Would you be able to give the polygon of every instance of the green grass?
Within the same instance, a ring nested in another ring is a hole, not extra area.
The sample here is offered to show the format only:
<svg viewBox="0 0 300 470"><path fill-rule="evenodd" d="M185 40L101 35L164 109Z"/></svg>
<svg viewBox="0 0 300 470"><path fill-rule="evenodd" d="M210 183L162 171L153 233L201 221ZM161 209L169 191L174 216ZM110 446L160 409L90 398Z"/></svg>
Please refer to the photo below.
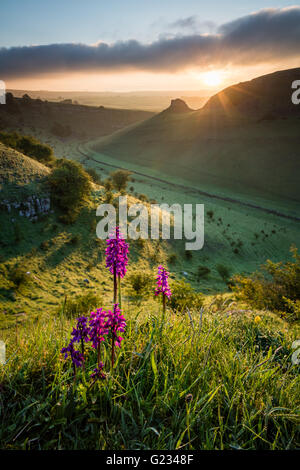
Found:
<svg viewBox="0 0 300 470"><path fill-rule="evenodd" d="M220 302L217 309L207 305L200 322L199 312L192 313L193 325L187 316L177 316L169 311L161 334L159 324L161 316L159 304L150 301L141 307L130 305L124 308L128 324L113 372L109 372L109 348L102 355L107 373L107 379L90 386L89 374L96 364L96 353L91 349L84 373L80 370L75 381L70 363L62 359L60 350L68 340L72 325L63 315L41 317L14 328L1 331L1 339L7 343L8 362L0 369L1 396L0 401L0 448L5 449L235 449L294 449L300 444L296 429L299 422L299 376L290 359L292 342L297 336L297 328L291 329L281 320L265 312L259 324L254 321L255 312L248 312L235 305Z"/></svg>
<svg viewBox="0 0 300 470"><path fill-rule="evenodd" d="M267 199L279 201L299 201L297 171L297 158L294 150L299 144L299 117L290 117L285 119L263 120L246 114L233 117L203 109L198 111L181 114L160 114L95 141L91 148L96 152L126 163L137 165L167 175L171 178L181 178L194 187L216 193L222 192L230 196L233 192L237 198L251 198L263 197Z"/></svg>

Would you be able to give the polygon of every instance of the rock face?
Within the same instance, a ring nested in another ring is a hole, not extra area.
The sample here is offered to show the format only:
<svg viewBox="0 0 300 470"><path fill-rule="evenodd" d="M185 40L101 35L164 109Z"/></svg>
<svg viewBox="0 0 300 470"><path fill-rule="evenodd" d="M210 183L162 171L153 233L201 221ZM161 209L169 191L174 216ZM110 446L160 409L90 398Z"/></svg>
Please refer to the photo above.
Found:
<svg viewBox="0 0 300 470"><path fill-rule="evenodd" d="M172 113L185 113L193 111L191 108L189 108L187 104L183 100L179 99L172 99L169 108L166 109L165 112Z"/></svg>
<svg viewBox="0 0 300 470"><path fill-rule="evenodd" d="M31 220L37 220L39 215L41 215L49 213L51 206L51 202L50 197L39 197L35 195L27 197L23 202L19 202L4 200L0 203L0 208L10 213L15 210L18 211L19 216L28 218Z"/></svg>

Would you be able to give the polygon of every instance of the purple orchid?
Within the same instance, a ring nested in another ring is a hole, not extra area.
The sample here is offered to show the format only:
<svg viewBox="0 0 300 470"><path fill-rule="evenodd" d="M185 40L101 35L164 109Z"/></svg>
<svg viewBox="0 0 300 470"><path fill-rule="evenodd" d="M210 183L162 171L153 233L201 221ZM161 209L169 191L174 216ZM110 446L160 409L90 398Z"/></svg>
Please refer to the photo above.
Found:
<svg viewBox="0 0 300 470"><path fill-rule="evenodd" d="M75 371L75 367L82 367L84 362L84 358L83 354L76 350L75 351L74 347L72 340L69 345L61 350L61 353L65 355L65 359L67 359L68 355L70 355L74 368Z"/></svg>
<svg viewBox="0 0 300 470"><path fill-rule="evenodd" d="M155 290L155 295L159 295L161 293L169 298L171 297L172 293L169 286L168 282L169 272L161 265L159 266L158 267L158 274L156 278L157 280L157 286Z"/></svg>
<svg viewBox="0 0 300 470"><path fill-rule="evenodd" d="M77 342L88 342L89 340L89 336L90 330L87 324L87 318L84 316L77 318L77 324L75 329L74 327L71 336L74 336L71 340L72 343Z"/></svg>
<svg viewBox="0 0 300 470"><path fill-rule="evenodd" d="M91 373L91 377L95 382L98 379L105 379L106 377L105 373L103 372L103 368L104 366L102 362L101 361L95 369L94 368L92 375Z"/></svg>
<svg viewBox="0 0 300 470"><path fill-rule="evenodd" d="M122 337L118 335L118 331L123 332L125 331L126 323L126 321L124 317L121 313L121 311L118 304L114 304L114 306L113 311L109 311L107 312L108 318L107 323L107 327L109 327L115 344L119 347L121 347L121 342L123 339Z"/></svg>
<svg viewBox="0 0 300 470"><path fill-rule="evenodd" d="M109 330L107 324L107 312L101 308L96 310L96 312L91 312L90 316L89 327L90 325L89 332L89 338L92 343L93 348L97 349L100 344L105 340L104 336L108 334Z"/></svg>
<svg viewBox="0 0 300 470"><path fill-rule="evenodd" d="M110 234L109 238L107 239L106 258L106 266L110 271L113 274L122 278L125 276L127 270L126 267L128 263L128 254L129 250L128 245L125 241L120 232L119 227L116 227L114 233Z"/></svg>

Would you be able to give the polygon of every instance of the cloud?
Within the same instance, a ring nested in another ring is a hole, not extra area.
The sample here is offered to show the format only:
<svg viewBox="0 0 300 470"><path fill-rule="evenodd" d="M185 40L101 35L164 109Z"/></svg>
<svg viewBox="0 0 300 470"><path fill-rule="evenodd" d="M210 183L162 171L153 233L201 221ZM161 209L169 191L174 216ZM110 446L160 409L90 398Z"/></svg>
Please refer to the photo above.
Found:
<svg viewBox="0 0 300 470"><path fill-rule="evenodd" d="M186 68L205 67L223 67L229 64L234 65L255 65L261 63L275 63L283 59L300 57L300 6L281 9L265 9L253 14L245 16L220 26L215 34L192 34L168 37L163 37L149 44L143 44L134 40L109 44L101 42L95 45L90 45L70 43L7 48L0 48L0 78L4 79L62 72L95 70L112 72L118 70L139 70L157 72L175 72ZM194 16L180 20L187 26L194 23Z"/></svg>
<svg viewBox="0 0 300 470"><path fill-rule="evenodd" d="M214 22L210 21L200 21L196 15L195 15L180 19L176 21L168 24L168 27L172 29L178 30L182 30L199 31L204 29L210 31L214 30L216 26Z"/></svg>

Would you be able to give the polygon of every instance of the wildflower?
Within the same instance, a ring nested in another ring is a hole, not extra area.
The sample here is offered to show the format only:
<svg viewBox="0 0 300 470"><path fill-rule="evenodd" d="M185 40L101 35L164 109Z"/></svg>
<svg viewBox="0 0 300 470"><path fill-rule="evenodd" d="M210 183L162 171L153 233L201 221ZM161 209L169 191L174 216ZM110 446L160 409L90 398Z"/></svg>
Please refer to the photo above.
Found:
<svg viewBox="0 0 300 470"><path fill-rule="evenodd" d="M105 335L109 334L109 330L107 324L107 312L101 308L96 310L96 312L91 312L90 317L89 326L90 324L90 333L89 338L92 343L92 347L97 350L97 356L98 368L100 368L100 364L102 364L100 361L100 354L101 344L105 339Z"/></svg>
<svg viewBox="0 0 300 470"><path fill-rule="evenodd" d="M104 341L104 336L108 334L109 331L107 325L107 312L101 308L96 310L96 312L91 312L90 316L89 325L89 339L92 343L93 348L97 349L100 343Z"/></svg>
<svg viewBox="0 0 300 470"><path fill-rule="evenodd" d="M77 342L81 342L81 343L90 341L89 340L89 328L87 324L87 318L84 316L77 318L77 325L75 329L74 327L71 336L74 336L71 340L72 343Z"/></svg>
<svg viewBox="0 0 300 470"><path fill-rule="evenodd" d="M120 335L119 337L117 331L123 332L125 331L126 323L126 321L124 317L121 313L121 311L118 305L119 304L114 304L114 306L113 311L108 311L108 317L107 326L109 327L113 337L116 345L119 347L121 346L121 342L123 339Z"/></svg>
<svg viewBox="0 0 300 470"><path fill-rule="evenodd" d="M120 279L124 277L127 271L126 267L128 263L128 251L129 253L128 244L124 240L120 232L119 227L116 227L114 233L110 234L108 241L107 239L106 256L106 267L108 267L114 278L114 304L117 300L117 281L119 281L119 303L121 302Z"/></svg>
<svg viewBox="0 0 300 470"><path fill-rule="evenodd" d="M65 355L65 358L66 360L69 354L72 361L74 367L74 371L75 371L75 367L82 367L82 366L84 362L84 358L83 354L79 352L80 351L74 349L74 346L72 340L71 341L67 347L63 348L62 347L61 353Z"/></svg>
<svg viewBox="0 0 300 470"><path fill-rule="evenodd" d="M257 325L258 324L261 322L261 317L257 315L256 317L255 315L254 321Z"/></svg>
<svg viewBox="0 0 300 470"><path fill-rule="evenodd" d="M108 316L107 326L109 327L112 334L112 346L111 363L113 368L114 362L114 349L116 344L119 348L121 346L121 342L123 339L122 337L118 335L118 332L124 332L125 330L126 325L126 321L124 317L121 313L121 311L118 304L114 304L113 311L109 311L107 312Z"/></svg>
<svg viewBox="0 0 300 470"><path fill-rule="evenodd" d="M172 293L169 287L168 280L169 273L162 265L158 265L158 274L156 278L157 280L157 286L155 290L155 294L156 296L162 293L163 307L162 311L161 328L161 333L163 332L162 331L165 319L166 307L166 297L170 298L172 294Z"/></svg>
<svg viewBox="0 0 300 470"><path fill-rule="evenodd" d="M128 251L129 253L128 245L125 241L120 232L119 227L116 227L115 232L110 235L107 241L106 256L106 267L108 267L111 273L121 277L122 279L125 275L127 270L126 267L128 263Z"/></svg>
<svg viewBox="0 0 300 470"><path fill-rule="evenodd" d="M91 373L91 378L95 380L94 381L98 379L105 379L106 377L105 373L102 371L104 366L102 362L101 361L95 369L94 368L92 375Z"/></svg>
<svg viewBox="0 0 300 470"><path fill-rule="evenodd" d="M158 268L157 282L157 286L155 290L155 295L157 295L161 293L169 298L170 298L172 294L168 283L169 272L161 265Z"/></svg>

